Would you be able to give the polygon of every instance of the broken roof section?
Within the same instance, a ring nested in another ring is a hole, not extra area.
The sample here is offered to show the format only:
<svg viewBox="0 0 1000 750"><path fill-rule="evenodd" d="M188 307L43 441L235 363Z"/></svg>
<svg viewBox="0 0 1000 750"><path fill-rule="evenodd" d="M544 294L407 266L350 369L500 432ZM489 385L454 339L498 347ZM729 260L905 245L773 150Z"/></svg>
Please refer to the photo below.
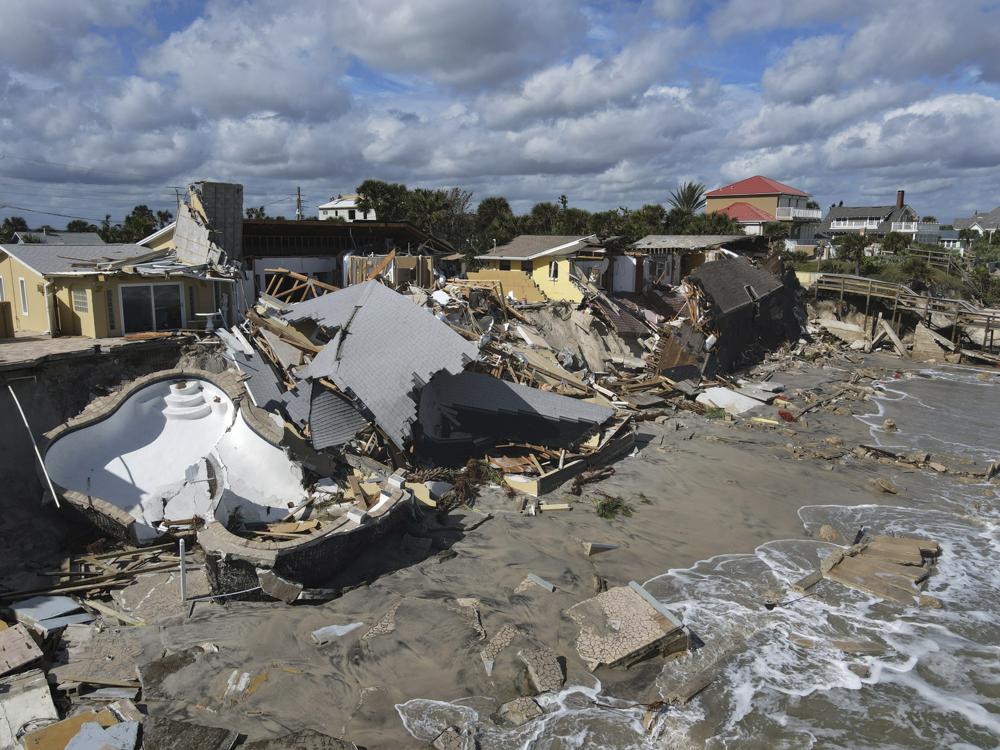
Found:
<svg viewBox="0 0 1000 750"><path fill-rule="evenodd" d="M413 424L416 420L419 391L438 372L457 374L478 357L478 348L425 309L415 306L405 297L374 280L292 305L281 316L287 323L300 324L311 320L330 340L300 374L312 380L329 379L342 391L363 403L380 429L400 448L410 442Z"/></svg>
<svg viewBox="0 0 1000 750"><path fill-rule="evenodd" d="M688 277L689 281L703 289L719 312L725 315L773 294L783 287L781 280L772 273L754 266L743 258L728 258L701 265Z"/></svg>

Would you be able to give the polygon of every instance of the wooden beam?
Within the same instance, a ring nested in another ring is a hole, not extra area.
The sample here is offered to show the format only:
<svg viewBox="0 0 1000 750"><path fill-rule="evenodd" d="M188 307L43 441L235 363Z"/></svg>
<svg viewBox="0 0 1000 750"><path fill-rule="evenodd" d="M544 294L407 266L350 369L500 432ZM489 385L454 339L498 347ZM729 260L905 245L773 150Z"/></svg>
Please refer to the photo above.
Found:
<svg viewBox="0 0 1000 750"><path fill-rule="evenodd" d="M386 270L396 257L396 252L394 248L381 262L379 262L367 276L365 281L370 281L376 279L382 272Z"/></svg>

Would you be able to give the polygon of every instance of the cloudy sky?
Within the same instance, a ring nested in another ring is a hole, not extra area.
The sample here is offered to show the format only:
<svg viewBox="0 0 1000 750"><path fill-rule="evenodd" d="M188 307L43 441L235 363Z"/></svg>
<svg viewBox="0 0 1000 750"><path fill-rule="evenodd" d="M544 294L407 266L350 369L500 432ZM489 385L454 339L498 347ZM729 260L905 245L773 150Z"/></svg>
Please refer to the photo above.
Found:
<svg viewBox="0 0 1000 750"><path fill-rule="evenodd" d="M661 202L680 181L699 180L712 187L761 173L810 191L821 204L890 203L901 186L916 211L946 220L1000 204L1000 3L969 0L657 0L588 3L560 0L0 0L0 217L13 213L60 227L67 220L37 212L120 219L136 202L170 209L176 187L196 178L243 182L248 204L266 204L270 213L293 215L292 193L301 186L308 210L370 177L430 187L462 186L482 197L505 194L519 211L566 193L572 205L593 209Z"/></svg>

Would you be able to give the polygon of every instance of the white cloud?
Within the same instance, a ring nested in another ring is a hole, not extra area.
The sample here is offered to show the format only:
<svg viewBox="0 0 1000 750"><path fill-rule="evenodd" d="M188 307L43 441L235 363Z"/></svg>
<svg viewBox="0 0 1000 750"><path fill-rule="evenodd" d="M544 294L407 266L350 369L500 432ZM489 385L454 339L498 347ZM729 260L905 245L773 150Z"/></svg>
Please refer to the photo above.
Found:
<svg viewBox="0 0 1000 750"><path fill-rule="evenodd" d="M328 30L333 12L324 2L284 4L278 0L266 0L254 4L238 3L233 0L218 0L209 4L206 15L170 37L143 60L142 70L148 77L176 77L177 95L181 101L210 117L246 116L271 113L313 120L326 118L347 108L348 100L339 80L349 64L345 54L330 44Z"/></svg>
<svg viewBox="0 0 1000 750"><path fill-rule="evenodd" d="M428 77L439 83L456 86L493 85L529 72L539 65L558 58L582 39L586 31L585 18L573 0L425 0L419 3L408 3L395 0L348 0L338 5L331 31L337 43L369 65L383 71Z"/></svg>
<svg viewBox="0 0 1000 750"><path fill-rule="evenodd" d="M635 41L615 54L602 59L586 52L568 63L547 68L529 77L515 94L488 94L481 98L480 108L485 119L492 124L509 124L533 117L544 117L593 111L612 103L617 104L641 95L653 84L669 74L682 56L691 36L688 30L667 28Z"/></svg>

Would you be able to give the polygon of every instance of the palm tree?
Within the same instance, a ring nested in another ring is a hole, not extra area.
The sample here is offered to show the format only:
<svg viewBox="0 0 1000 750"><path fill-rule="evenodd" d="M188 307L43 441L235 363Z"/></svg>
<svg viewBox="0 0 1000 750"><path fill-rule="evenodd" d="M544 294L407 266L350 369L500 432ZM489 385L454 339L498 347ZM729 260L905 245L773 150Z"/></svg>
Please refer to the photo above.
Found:
<svg viewBox="0 0 1000 750"><path fill-rule="evenodd" d="M681 184L678 189L672 192L668 201L673 208L688 214L693 214L703 209L706 203L705 194L705 185L701 183L689 182Z"/></svg>

